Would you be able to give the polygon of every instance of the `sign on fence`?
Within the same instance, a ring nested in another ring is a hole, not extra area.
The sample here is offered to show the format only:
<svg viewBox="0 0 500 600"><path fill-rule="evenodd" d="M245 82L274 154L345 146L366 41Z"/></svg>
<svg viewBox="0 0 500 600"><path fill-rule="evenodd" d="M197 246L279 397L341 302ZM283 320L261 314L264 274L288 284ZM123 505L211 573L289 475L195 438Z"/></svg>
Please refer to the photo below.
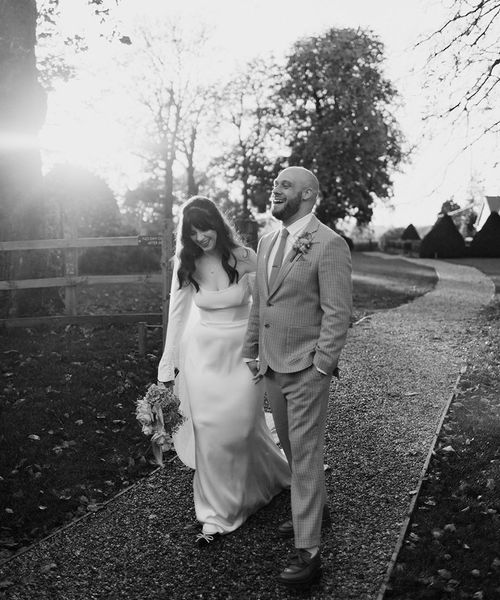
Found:
<svg viewBox="0 0 500 600"><path fill-rule="evenodd" d="M161 246L162 242L162 235L142 235L138 236L138 246Z"/></svg>

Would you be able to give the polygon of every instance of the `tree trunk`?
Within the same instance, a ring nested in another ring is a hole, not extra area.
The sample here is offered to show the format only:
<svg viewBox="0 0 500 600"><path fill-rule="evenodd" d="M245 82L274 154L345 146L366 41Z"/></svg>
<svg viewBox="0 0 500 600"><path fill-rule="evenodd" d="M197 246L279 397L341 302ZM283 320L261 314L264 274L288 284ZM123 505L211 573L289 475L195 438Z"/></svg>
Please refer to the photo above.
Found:
<svg viewBox="0 0 500 600"><path fill-rule="evenodd" d="M0 0L0 240L40 239L44 237L44 219L40 149L38 145L37 135L43 124L46 112L46 95L38 81L35 56L37 11L35 0ZM43 276L44 260L40 253L28 252L5 253L1 260L0 278L19 279ZM37 289L23 293L19 291L11 298L9 311L10 315L20 315L40 304L42 294L37 294Z"/></svg>
<svg viewBox="0 0 500 600"><path fill-rule="evenodd" d="M186 152L186 156L188 164L187 167L187 192L188 198L198 194L199 186L195 179L194 155L196 143L197 133L197 129L193 126L191 129L191 134L189 140L189 145Z"/></svg>
<svg viewBox="0 0 500 600"><path fill-rule="evenodd" d="M187 194L189 198L198 194L199 188L197 181L196 183L194 165L192 159L192 157L188 157L187 176Z"/></svg>

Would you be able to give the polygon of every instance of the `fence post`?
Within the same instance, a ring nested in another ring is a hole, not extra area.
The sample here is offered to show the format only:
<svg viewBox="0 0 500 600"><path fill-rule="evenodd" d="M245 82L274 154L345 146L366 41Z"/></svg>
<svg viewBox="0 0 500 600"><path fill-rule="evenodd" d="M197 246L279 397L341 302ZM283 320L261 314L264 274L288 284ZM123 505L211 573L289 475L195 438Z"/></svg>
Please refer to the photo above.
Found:
<svg viewBox="0 0 500 600"><path fill-rule="evenodd" d="M64 256L65 276L74 277L78 276L78 248L64 248ZM75 284L69 286L65 286L65 314L73 316L77 314L77 292ZM73 217L66 212L64 222L64 238L73 240L77 238L76 226Z"/></svg>
<svg viewBox="0 0 500 600"><path fill-rule="evenodd" d="M147 323L145 322L138 322L138 352L140 357L144 357L146 353L146 345Z"/></svg>
<svg viewBox="0 0 500 600"><path fill-rule="evenodd" d="M173 245L172 241L173 233L173 226L172 219L166 218L162 234L161 259L162 285L162 348L164 348L168 323L168 318L170 297L170 293L173 271L173 263L171 259L173 254Z"/></svg>

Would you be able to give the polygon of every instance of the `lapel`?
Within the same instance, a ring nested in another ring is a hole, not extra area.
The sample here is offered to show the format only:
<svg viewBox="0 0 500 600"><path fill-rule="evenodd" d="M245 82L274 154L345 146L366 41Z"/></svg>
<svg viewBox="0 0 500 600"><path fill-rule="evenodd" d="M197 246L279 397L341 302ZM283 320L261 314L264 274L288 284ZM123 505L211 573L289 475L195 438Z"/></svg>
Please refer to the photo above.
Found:
<svg viewBox="0 0 500 600"><path fill-rule="evenodd" d="M284 258L282 266L271 290L267 287L268 291L268 297L272 296L280 286L287 275L299 259L301 254L292 249ZM319 227L319 221L313 214L309 223L299 235L310 233L314 243L314 235ZM266 258L269 254L269 250L272 246L267 247ZM273 235L273 243L279 233L278 231L274 237ZM267 271L266 273L266 283L268 284Z"/></svg>

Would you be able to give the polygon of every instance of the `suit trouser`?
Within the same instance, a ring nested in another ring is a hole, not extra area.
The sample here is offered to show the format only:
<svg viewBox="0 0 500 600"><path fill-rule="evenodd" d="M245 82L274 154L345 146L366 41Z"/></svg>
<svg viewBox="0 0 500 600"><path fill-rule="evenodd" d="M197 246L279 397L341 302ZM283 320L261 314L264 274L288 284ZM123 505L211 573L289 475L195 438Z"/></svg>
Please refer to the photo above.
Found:
<svg viewBox="0 0 500 600"><path fill-rule="evenodd" d="M265 377L266 391L271 407L279 440L287 458L292 472L291 487L291 504L296 548L309 548L320 544L323 508L326 503L326 493L324 469L324 445L326 416L331 378L318 372L314 365L306 369L295 373L278 373L268 368Z"/></svg>

